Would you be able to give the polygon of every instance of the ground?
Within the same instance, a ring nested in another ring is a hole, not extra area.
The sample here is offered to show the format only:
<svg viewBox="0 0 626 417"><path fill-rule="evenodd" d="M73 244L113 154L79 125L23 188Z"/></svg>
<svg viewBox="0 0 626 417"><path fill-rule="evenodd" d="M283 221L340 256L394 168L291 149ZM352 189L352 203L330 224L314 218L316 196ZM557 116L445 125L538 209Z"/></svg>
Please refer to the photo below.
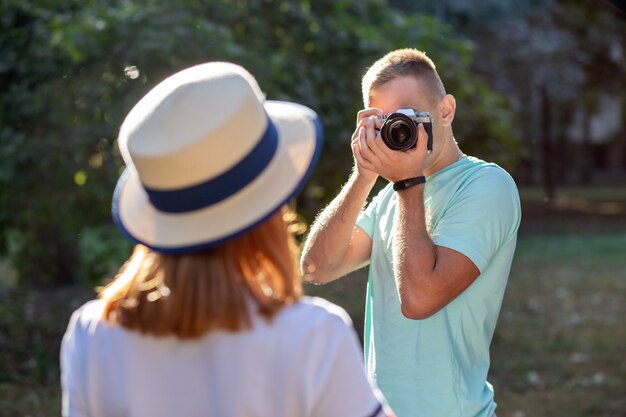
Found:
<svg viewBox="0 0 626 417"><path fill-rule="evenodd" d="M580 417L611 417L626 416L626 279L626 188L619 186L561 189L554 200L545 202L539 189L521 189L523 216L516 253L491 350L492 362L489 378L495 389L498 417L546 417L557 416ZM365 280L365 273L358 272L331 284L320 287L310 287L309 293L324 296L345 307L351 314L358 332L362 334Z"/></svg>

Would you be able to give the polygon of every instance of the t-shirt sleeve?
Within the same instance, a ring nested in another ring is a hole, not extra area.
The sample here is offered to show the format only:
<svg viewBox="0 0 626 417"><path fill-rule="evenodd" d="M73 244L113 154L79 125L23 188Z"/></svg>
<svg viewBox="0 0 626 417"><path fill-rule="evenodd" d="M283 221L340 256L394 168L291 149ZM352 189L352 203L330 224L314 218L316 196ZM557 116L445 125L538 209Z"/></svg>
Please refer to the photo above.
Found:
<svg viewBox="0 0 626 417"><path fill-rule="evenodd" d="M315 401L312 415L318 417L344 416L349 417L375 417L394 416L379 391L370 385L365 374L362 355L356 335L347 314L342 310L341 315L331 314L316 330L315 342L316 346L312 350L317 356L316 360L310 361L310 369L315 377L311 380Z"/></svg>
<svg viewBox="0 0 626 417"><path fill-rule="evenodd" d="M86 370L86 352L87 334L84 324L81 319L81 312L83 308L74 312L70 320L61 344L60 358L61 376L62 400L62 413L63 417L77 417L88 416L87 404L84 390L87 382L84 374Z"/></svg>
<svg viewBox="0 0 626 417"><path fill-rule="evenodd" d="M521 218L521 212L518 192L514 182L507 173L496 167L487 167L465 187L457 193L454 200L439 220L431 234L432 240L436 245L450 248L467 256L477 267L482 272L498 249L504 244L516 237Z"/></svg>
<svg viewBox="0 0 626 417"><path fill-rule="evenodd" d="M364 210L362 210L357 218L356 225L362 229L368 234L370 238L373 238L374 230L377 220L378 208L382 199L384 194L389 186L387 186L377 194L367 206Z"/></svg>

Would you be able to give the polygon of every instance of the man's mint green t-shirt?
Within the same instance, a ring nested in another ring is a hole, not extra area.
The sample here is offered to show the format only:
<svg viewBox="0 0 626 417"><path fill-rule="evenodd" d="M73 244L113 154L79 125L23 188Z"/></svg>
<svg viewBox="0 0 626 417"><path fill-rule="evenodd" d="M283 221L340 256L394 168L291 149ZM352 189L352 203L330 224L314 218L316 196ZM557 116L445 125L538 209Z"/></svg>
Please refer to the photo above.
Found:
<svg viewBox="0 0 626 417"><path fill-rule="evenodd" d="M421 320L411 320L402 315L393 270L393 227L397 198L391 184L384 188L360 215L356 223L373 239L366 302L364 341L366 367L369 378L378 385L398 417L491 417L496 407L492 386L486 381L490 363L489 348L500 310L514 252L521 217L518 191L512 178L499 166L471 157L464 157L455 163L427 178L424 194L427 225L433 244L455 250L468 257L480 271L480 275L463 293L431 317Z"/></svg>

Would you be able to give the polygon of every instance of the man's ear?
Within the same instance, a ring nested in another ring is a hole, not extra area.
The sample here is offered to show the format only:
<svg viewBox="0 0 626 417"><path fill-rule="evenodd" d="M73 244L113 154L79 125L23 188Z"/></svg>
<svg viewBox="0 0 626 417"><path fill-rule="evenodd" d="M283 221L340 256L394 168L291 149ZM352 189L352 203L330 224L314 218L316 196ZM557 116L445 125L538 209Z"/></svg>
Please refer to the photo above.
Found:
<svg viewBox="0 0 626 417"><path fill-rule="evenodd" d="M442 125L447 127L451 125L455 115L456 106L456 102L455 98L451 94L447 94L441 99L439 104L440 108L441 116L441 121Z"/></svg>

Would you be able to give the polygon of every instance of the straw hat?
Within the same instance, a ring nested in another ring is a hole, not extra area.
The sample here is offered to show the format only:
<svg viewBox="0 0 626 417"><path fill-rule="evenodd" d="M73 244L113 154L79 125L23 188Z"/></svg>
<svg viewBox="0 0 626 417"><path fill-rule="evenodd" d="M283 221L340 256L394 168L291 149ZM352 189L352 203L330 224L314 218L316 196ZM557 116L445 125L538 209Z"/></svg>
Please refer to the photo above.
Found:
<svg viewBox="0 0 626 417"><path fill-rule="evenodd" d="M215 246L246 232L263 222L302 188L320 152L323 131L315 112L299 104L266 100L253 76L239 65L223 62L211 62L186 69L171 76L159 84L137 103L124 120L119 132L119 146L127 167L118 182L113 196L112 209L114 220L126 236L159 252L186 253Z"/></svg>

